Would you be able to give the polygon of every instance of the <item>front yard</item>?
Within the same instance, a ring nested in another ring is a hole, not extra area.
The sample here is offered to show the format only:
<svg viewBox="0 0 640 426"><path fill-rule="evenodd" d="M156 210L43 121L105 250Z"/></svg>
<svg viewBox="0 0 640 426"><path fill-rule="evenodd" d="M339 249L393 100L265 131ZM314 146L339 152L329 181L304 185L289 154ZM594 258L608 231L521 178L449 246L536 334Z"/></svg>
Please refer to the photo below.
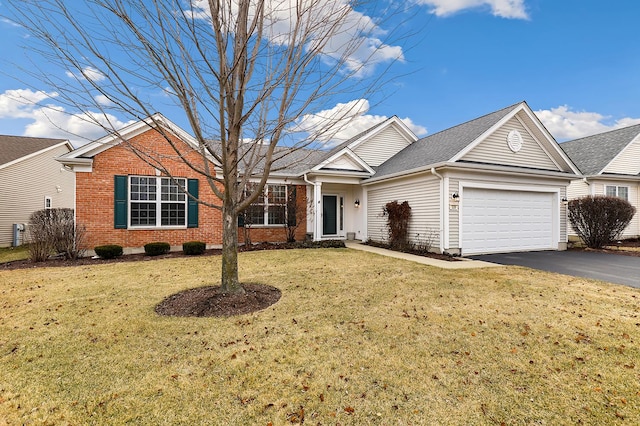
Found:
<svg viewBox="0 0 640 426"><path fill-rule="evenodd" d="M467 270L444 270L346 249L247 252L240 255L242 281L273 285L283 291L279 303L251 315L226 318L181 318L157 316L154 306L179 290L218 283L220 266L218 257L181 258L73 267L0 270L0 418L10 424L274 424L476 424L640 424L640 290L514 267Z"/></svg>

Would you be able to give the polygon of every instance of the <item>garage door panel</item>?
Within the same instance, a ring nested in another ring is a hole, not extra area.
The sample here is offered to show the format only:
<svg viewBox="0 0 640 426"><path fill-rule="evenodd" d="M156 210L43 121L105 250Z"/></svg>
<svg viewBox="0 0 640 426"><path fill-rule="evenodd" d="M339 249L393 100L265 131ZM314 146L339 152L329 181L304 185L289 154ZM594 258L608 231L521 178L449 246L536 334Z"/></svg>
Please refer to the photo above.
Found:
<svg viewBox="0 0 640 426"><path fill-rule="evenodd" d="M472 188L466 188L464 192L461 219L462 241L462 250L463 254L553 249L553 193L549 193Z"/></svg>

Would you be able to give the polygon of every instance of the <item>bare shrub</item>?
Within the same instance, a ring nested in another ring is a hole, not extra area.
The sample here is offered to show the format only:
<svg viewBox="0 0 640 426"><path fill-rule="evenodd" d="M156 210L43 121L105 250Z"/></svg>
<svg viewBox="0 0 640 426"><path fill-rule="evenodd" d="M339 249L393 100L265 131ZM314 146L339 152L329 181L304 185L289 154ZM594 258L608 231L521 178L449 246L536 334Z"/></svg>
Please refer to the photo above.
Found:
<svg viewBox="0 0 640 426"><path fill-rule="evenodd" d="M44 261L52 254L58 254L63 256L67 259L76 259L84 254L85 250L84 243L86 235L86 230L84 226L76 226L74 218L74 210L67 208L56 208L36 211L30 217L29 230L31 243L29 247L31 259L36 262Z"/></svg>
<svg viewBox="0 0 640 426"><path fill-rule="evenodd" d="M415 240L413 245L413 249L420 252L430 252L436 239L439 234L438 230L428 228L424 233L416 233Z"/></svg>
<svg viewBox="0 0 640 426"><path fill-rule="evenodd" d="M627 201L618 197L604 196L588 196L572 200L568 203L568 211L569 219L573 228L584 243L591 248L601 248L617 238L628 225L634 216L636 209Z"/></svg>
<svg viewBox="0 0 640 426"><path fill-rule="evenodd" d="M411 208L407 201L400 203L396 200L386 204L383 208L384 214L387 218L387 224L389 239L389 244L392 249L403 249L408 247L408 224L411 217Z"/></svg>

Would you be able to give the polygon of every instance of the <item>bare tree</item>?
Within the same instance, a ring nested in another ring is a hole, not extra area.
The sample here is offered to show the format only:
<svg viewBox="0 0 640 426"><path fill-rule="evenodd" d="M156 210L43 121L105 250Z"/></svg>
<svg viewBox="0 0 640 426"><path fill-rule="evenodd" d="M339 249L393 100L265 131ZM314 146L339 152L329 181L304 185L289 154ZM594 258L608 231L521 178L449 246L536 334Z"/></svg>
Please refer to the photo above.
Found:
<svg viewBox="0 0 640 426"><path fill-rule="evenodd" d="M110 124L117 113L138 121L153 116L159 95L179 108L198 144L197 162L167 134L162 135L175 151L175 158L185 161L192 170L204 177L219 200L215 203L200 202L222 211L223 223L222 286L225 292L243 292L238 279L238 237L237 216L258 197L281 157L318 141L329 139L337 124L348 125L349 110L322 119L323 124L303 127L301 119L328 109L335 104L337 95L361 98L381 88L388 75L381 69L402 58L398 32L385 32L360 9L388 17L390 10L375 10L379 5L344 0L90 0L83 2L69 2L62 0L8 0L9 18L31 33L27 47L34 58L32 67L23 71L39 78L39 90L56 90L60 103L71 110L84 112L84 117L127 143ZM171 175L165 158L132 146L138 156L166 174ZM257 183L249 196L242 196L248 182ZM275 149L287 145L287 150Z"/></svg>

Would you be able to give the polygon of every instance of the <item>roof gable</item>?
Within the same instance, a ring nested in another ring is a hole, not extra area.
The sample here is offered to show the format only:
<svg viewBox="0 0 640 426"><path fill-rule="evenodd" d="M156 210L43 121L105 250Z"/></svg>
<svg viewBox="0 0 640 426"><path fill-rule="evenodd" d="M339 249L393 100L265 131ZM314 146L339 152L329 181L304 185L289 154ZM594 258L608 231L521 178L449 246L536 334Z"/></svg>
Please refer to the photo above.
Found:
<svg viewBox="0 0 640 426"><path fill-rule="evenodd" d="M3 168L36 155L42 152L52 149L61 145L66 145L69 151L73 149L69 141L62 139L40 138L18 136L0 135L0 168Z"/></svg>
<svg viewBox="0 0 640 426"><path fill-rule="evenodd" d="M87 144L61 157L61 161L82 158L92 158L102 152L120 144L125 140L129 140L151 129L157 128L161 126L172 133L183 141L195 148L199 148L196 140L185 131L162 115L157 113L152 116L129 125L121 129L116 130L101 138Z"/></svg>
<svg viewBox="0 0 640 426"><path fill-rule="evenodd" d="M539 140L532 134L519 117L521 111L502 123L490 133L482 137L468 150L454 157L454 161L460 161L534 168L546 170L562 171L561 167L550 156L544 140ZM513 143L509 144L509 140L516 141L517 146Z"/></svg>
<svg viewBox="0 0 640 426"><path fill-rule="evenodd" d="M344 150L319 164L312 169L315 171L325 170L344 171L351 171L366 172L372 174L374 173L373 169L364 161L352 152L348 150Z"/></svg>
<svg viewBox="0 0 640 426"><path fill-rule="evenodd" d="M366 164L365 168L371 170L370 166L376 166L378 165L418 139L412 131L397 116L393 116L369 128L332 149L322 156L314 170L320 169L326 164L348 152L350 156L358 157L360 162L364 162ZM389 143L390 139L394 142Z"/></svg>
<svg viewBox="0 0 640 426"><path fill-rule="evenodd" d="M589 175L596 175L604 173L614 173L635 175L639 173L638 166L640 162L639 149L640 139L640 124L631 126L582 138L560 144L561 148L566 152L584 174Z"/></svg>
<svg viewBox="0 0 640 426"><path fill-rule="evenodd" d="M498 130L507 124L517 115L518 125L522 129L526 128L527 134L531 137L550 160L545 165L554 165L553 169L576 173L579 172L569 158L558 146L554 138L550 135L524 101L431 135L417 141L398 153L380 166L377 171L375 178L400 174L432 167L444 163L469 161L465 156L471 152L492 135L499 135ZM492 164L503 165L511 165L499 162L501 155L497 155L493 160Z"/></svg>

